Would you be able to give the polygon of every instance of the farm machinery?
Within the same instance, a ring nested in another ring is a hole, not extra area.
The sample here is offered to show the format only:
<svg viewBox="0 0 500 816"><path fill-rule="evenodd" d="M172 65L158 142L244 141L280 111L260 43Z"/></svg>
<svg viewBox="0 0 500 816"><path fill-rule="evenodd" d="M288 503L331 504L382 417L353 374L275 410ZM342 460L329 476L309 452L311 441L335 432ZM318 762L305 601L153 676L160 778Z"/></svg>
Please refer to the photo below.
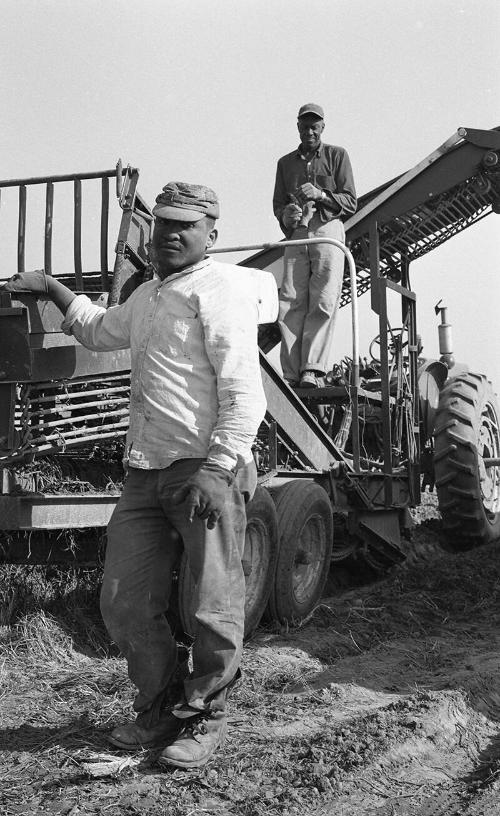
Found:
<svg viewBox="0 0 500 816"><path fill-rule="evenodd" d="M330 568L347 557L365 560L379 570L405 559L401 533L411 524L409 509L418 506L425 486L436 487L447 544L457 551L500 538L500 410L488 377L454 361L446 308L438 303L440 360L424 359L416 322L416 296L410 282L410 264L490 213L500 213L500 130L461 129L412 169L359 199L358 212L346 221L346 269L340 306L352 309L352 352L328 373L323 388L291 390L271 360L280 335L274 323L259 328L261 368L268 409L253 447L260 481L248 508L245 553L247 635L256 627L265 610L274 621L289 622L306 618L321 597ZM94 563L102 550L105 528L120 493L122 447L128 424L130 352L92 353L61 332L61 315L50 300L30 294L0 292L0 559L5 563ZM17 271L25 269L29 197L36 186L45 188L42 243L44 270L106 308L123 302L135 288L155 274L147 254L153 223L152 212L137 190L138 170L120 163L111 171L0 182L0 192L11 187L17 190ZM62 186L73 188L73 269L55 272L52 261L54 200ZM100 270L87 269L82 259L83 187L100 185ZM240 265L271 270L280 283L286 241L211 251L253 251ZM359 313L362 306L377 316L378 332L364 358L359 355ZM111 181L115 186L121 217L112 271L108 262ZM192 578L184 560L178 570L179 611L185 631L191 629L186 599ZM397 327L391 324L388 296L398 301L400 313ZM16 269L1 270L6 280Z"/></svg>

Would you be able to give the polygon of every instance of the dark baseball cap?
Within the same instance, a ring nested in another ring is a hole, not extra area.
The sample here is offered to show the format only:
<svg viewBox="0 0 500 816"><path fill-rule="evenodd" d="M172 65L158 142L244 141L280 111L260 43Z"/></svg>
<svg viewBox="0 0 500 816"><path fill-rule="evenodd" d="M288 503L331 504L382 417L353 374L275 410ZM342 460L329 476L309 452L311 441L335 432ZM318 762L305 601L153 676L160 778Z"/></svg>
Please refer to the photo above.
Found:
<svg viewBox="0 0 500 816"><path fill-rule="evenodd" d="M162 192L156 197L156 204L153 209L153 214L161 218L188 222L201 220L204 216L209 216L215 219L219 218L220 213L217 195L211 188L205 186L180 182L170 182L162 188Z"/></svg>
<svg viewBox="0 0 500 816"><path fill-rule="evenodd" d="M299 110L298 114L298 118L309 114L314 115L321 119L324 119L324 112L322 107L314 103L307 103L302 106Z"/></svg>

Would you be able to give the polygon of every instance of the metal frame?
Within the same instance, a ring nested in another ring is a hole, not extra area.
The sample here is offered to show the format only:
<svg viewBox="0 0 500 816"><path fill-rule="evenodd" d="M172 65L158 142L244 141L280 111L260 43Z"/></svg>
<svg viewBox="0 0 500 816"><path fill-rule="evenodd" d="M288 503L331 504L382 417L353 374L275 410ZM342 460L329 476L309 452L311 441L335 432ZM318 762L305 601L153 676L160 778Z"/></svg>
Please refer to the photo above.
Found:
<svg viewBox="0 0 500 816"><path fill-rule="evenodd" d="M46 195L44 229L44 267L46 274L52 275L52 246L54 197L56 184L73 181L73 266L77 289L83 290L81 251L82 225L82 180L101 179L100 248L101 278L103 291L109 291L108 247L109 193L109 178L115 177L122 188L122 175L126 179L134 171L129 167L123 169L120 161L114 170L78 173L63 175L53 175L0 181L0 190L13 187L19 187L17 254L17 270L19 274L25 271L26 217L27 214L28 188L38 185L46 185Z"/></svg>

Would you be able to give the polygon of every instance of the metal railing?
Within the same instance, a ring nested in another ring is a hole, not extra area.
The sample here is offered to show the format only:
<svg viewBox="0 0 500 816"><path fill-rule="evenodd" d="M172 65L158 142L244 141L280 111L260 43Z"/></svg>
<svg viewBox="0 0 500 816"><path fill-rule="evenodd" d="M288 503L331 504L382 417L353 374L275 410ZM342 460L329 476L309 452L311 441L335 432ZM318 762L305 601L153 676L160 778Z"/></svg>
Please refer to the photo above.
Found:
<svg viewBox="0 0 500 816"><path fill-rule="evenodd" d="M38 185L45 185L44 250L44 269L46 274L52 275L53 214L55 186L60 183L73 181L73 258L76 289L83 290L82 247L82 181L96 179L101 181L100 234L100 268L102 287L104 291L109 291L110 285L108 259L109 204L109 179L116 178L116 194L121 207L126 178L132 171L130 167L123 168L119 160L115 169L110 170L5 180L0 181L0 197L2 189L17 187L19 192L18 205L17 250L17 272L21 273L25 271L26 236L28 195L29 188Z"/></svg>
<svg viewBox="0 0 500 816"><path fill-rule="evenodd" d="M215 254L248 251L266 250L276 247L299 246L323 243L333 245L342 251L348 263L351 288L352 292L351 303L352 349L352 362L350 391L353 410L352 421L353 466L357 472L360 468L359 419L358 403L359 381L359 329L358 304L356 282L356 266L352 253L341 241L331 238L323 237L319 238L310 238L258 244L244 245L220 248L213 248L208 251L210 255Z"/></svg>

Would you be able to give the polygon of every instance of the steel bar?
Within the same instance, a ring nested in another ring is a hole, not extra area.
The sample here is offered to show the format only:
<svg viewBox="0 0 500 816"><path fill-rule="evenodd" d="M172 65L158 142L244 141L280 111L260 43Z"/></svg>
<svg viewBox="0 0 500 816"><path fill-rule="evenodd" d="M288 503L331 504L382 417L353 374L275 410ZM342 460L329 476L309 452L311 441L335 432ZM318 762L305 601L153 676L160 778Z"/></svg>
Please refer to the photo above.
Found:
<svg viewBox="0 0 500 816"><path fill-rule="evenodd" d="M105 527L118 500L118 493L101 493L59 494L28 494L21 496L13 496L5 495L0 497L0 512L3 523L3 529L20 530L52 530L74 528Z"/></svg>
<svg viewBox="0 0 500 816"><path fill-rule="evenodd" d="M58 415L69 410L82 410L95 407L99 408L107 414L109 405L129 404L129 397L116 398L105 399L98 401L72 404L71 406L64 403L58 403L54 408L40 409L36 409L31 412L31 418L54 415Z"/></svg>
<svg viewBox="0 0 500 816"><path fill-rule="evenodd" d="M85 385L92 383L96 385L101 383L119 380L123 380L127 375L124 373L116 373L110 372L103 375L89 375L89 377L80 377L73 379L62 379L58 385L52 381L36 382L29 385L31 391L46 391L47 389L68 386L72 387L76 385Z"/></svg>
<svg viewBox="0 0 500 816"><path fill-rule="evenodd" d="M82 204L81 193L81 179L75 179L74 182L74 264L76 289L82 291L83 285L81 247L81 237L82 217L81 202Z"/></svg>
<svg viewBox="0 0 500 816"><path fill-rule="evenodd" d="M500 466L500 458L488 457L482 460L486 468Z"/></svg>
<svg viewBox="0 0 500 816"><path fill-rule="evenodd" d="M90 396L101 395L104 397L109 394L115 393L119 393L124 391L129 392L129 386L124 384L123 386L119 386L108 388L103 387L100 389L89 390L73 392L58 391L49 396L37 397L32 398L30 395L30 405L41 404L58 400L60 405L65 405L72 400L79 399Z"/></svg>
<svg viewBox="0 0 500 816"><path fill-rule="evenodd" d="M99 441L105 439L114 439L118 437L125 436L127 432L127 425L118 424L111 426L106 426L106 433L96 433L86 436L68 440L63 439L64 445L61 442L61 437L54 436L53 438L58 440L60 444L46 444L42 443L26 445L23 449L20 449L11 455L5 456L0 456L0 466L6 466L11 463L21 460L28 454L44 454L61 452L61 448L79 444ZM98 429L92 429L94 432ZM110 432L109 428L113 429Z"/></svg>
<svg viewBox="0 0 500 816"><path fill-rule="evenodd" d="M101 200L101 221L100 244L100 254L101 276L103 291L109 291L108 246L108 232L109 210L109 177L102 177Z"/></svg>
<svg viewBox="0 0 500 816"><path fill-rule="evenodd" d="M43 443L52 440L60 440L61 443L68 443L68 441L75 441L74 438L78 436L78 441L87 441L92 438L101 438L100 427L102 428L104 433L108 432L115 429L127 429L129 423L121 422L100 426L95 426L89 429L92 433L88 435L84 433L84 428L77 429L66 432L65 435L59 434L52 434L40 436L40 442Z"/></svg>
<svg viewBox="0 0 500 816"><path fill-rule="evenodd" d="M25 184L19 187L19 204L18 227L18 244L17 267L18 273L23 273L25 270L25 249L26 227L26 208L27 192Z"/></svg>
<svg viewBox="0 0 500 816"><path fill-rule="evenodd" d="M53 210L54 187L52 182L48 182L46 186L46 204L45 213L44 246L44 266L45 274L52 275L52 240Z"/></svg>
<svg viewBox="0 0 500 816"><path fill-rule="evenodd" d="M112 170L89 172L76 173L60 175L51 175L36 177L31 177L18 179L0 180L0 188L17 187L25 185L30 185L45 184L48 182L62 182L78 180L83 180L115 177L117 173L116 167ZM126 173L126 169L121 172Z"/></svg>
<svg viewBox="0 0 500 816"><path fill-rule="evenodd" d="M30 428L33 431L53 427L59 427L67 425L73 425L79 423L100 419L101 415L93 413L91 414L80 416L73 416L66 418L32 425ZM119 409L111 411L106 411L105 415L106 417L117 416L128 416L129 412L128 409ZM93 425L91 429L95 429Z"/></svg>

